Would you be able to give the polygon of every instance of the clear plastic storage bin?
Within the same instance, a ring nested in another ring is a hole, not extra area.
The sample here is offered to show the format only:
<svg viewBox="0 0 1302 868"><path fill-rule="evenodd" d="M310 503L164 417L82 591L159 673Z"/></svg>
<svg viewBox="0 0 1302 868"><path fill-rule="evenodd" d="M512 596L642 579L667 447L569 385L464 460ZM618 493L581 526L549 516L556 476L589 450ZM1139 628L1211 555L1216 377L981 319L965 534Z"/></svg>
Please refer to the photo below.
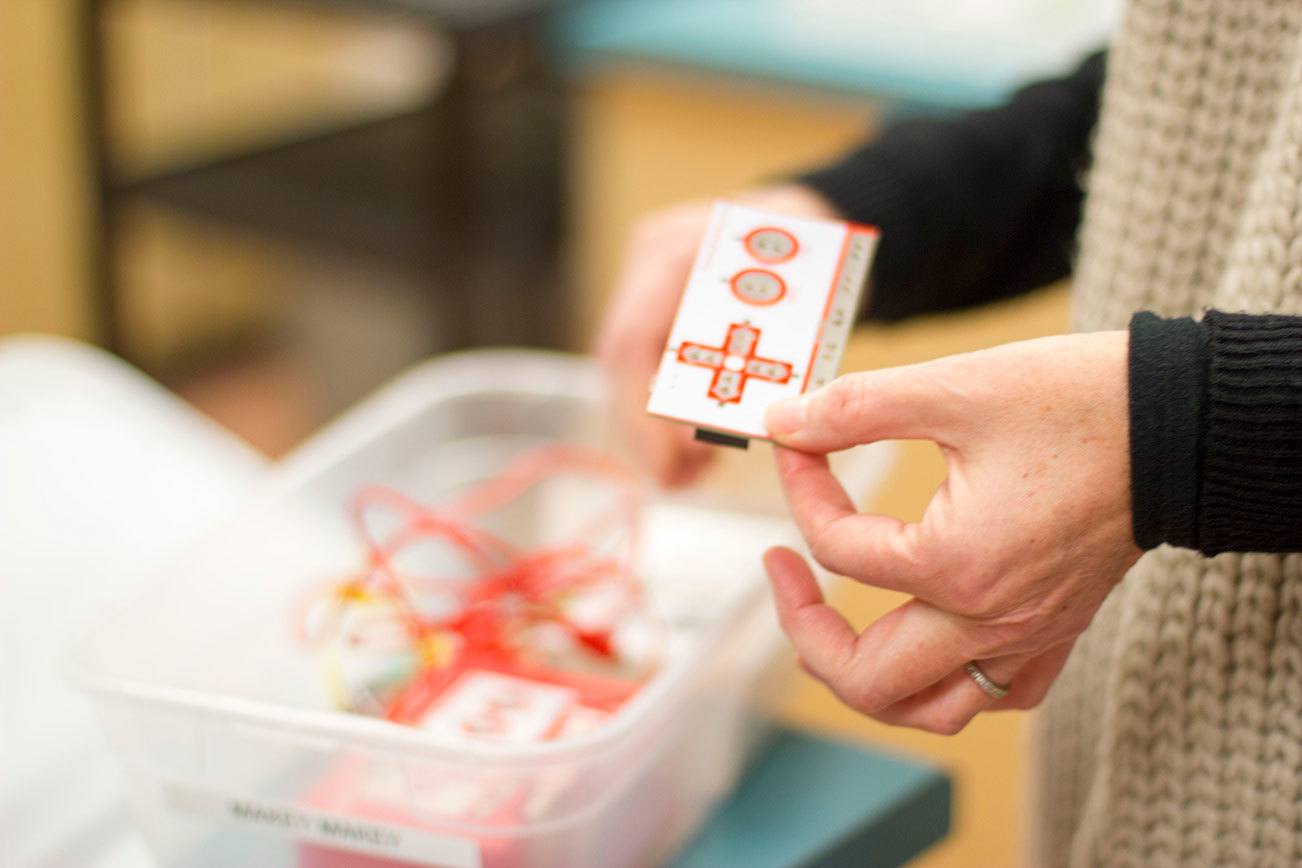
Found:
<svg viewBox="0 0 1302 868"><path fill-rule="evenodd" d="M105 618L75 650L76 671L93 694L114 746L130 774L133 815L165 865L324 868L436 865L452 868L614 868L654 864L677 847L735 781L748 746L745 702L778 638L758 556L766 545L796 542L791 523L783 517L677 497L652 499L645 513L639 570L655 609L673 628L673 641L659 672L603 727L562 740L521 745L465 743L422 730L331 709L316 652L295 642L289 616L305 586L356 567L360 553L345 519L345 504L360 485L381 482L430 504L494 472L525 448L555 439L613 448L598 377L585 361L545 353L479 352L427 363L380 392L283 462L240 520L216 532L174 564L149 594ZM564 493L514 512L511 533L521 540L566 516Z"/></svg>

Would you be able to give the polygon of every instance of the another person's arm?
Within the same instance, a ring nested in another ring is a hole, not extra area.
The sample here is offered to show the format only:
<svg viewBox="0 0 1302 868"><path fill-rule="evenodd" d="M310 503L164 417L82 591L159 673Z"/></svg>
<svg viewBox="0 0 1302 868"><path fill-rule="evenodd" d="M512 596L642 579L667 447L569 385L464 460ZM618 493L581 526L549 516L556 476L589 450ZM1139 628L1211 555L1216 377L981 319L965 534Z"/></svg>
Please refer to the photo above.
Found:
<svg viewBox="0 0 1302 868"><path fill-rule="evenodd" d="M1068 77L1023 88L1002 107L947 117L909 120L889 127L880 137L830 166L805 174L794 183L751 191L735 197L760 207L799 216L841 218L877 224L883 229L883 242L872 274L867 315L888 320L987 301L1033 289L1068 273L1082 195L1078 179L1087 162L1089 133L1096 120L1104 57L1098 53ZM652 472L667 485L691 481L712 452L692 440L688 429L645 417L645 393L658 362L710 210L707 201L676 206L644 217L630 238L614 299L600 331L597 351L613 383L617 420Z"/></svg>
<svg viewBox="0 0 1302 868"><path fill-rule="evenodd" d="M883 240L873 271L867 316L892 321L919 314L979 304L1033 290L1069 274L1083 202L1082 177L1088 167L1091 134L1098 117L1106 54L1102 51L1089 57L1071 75L1022 87L1004 106L942 119L928 118L904 121L888 127L881 136L833 165L806 174L799 180L829 201L845 218L880 226Z"/></svg>

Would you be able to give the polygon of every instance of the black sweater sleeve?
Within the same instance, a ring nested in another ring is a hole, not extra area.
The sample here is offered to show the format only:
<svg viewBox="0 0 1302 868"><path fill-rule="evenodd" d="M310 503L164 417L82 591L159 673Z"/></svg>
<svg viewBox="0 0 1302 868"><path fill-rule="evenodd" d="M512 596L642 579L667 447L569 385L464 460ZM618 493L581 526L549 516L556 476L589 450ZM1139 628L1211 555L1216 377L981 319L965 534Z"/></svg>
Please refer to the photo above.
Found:
<svg viewBox="0 0 1302 868"><path fill-rule="evenodd" d="M1131 322L1129 368L1131 480L1134 533L1137 544L1146 549L1162 543L1197 549L1205 553L1302 551L1302 316L1232 314L1209 311L1200 322L1188 318L1162 319L1150 313L1137 313Z"/></svg>
<svg viewBox="0 0 1302 868"><path fill-rule="evenodd" d="M1023 87L1002 107L943 118L912 119L888 127L882 135L835 164L803 175L797 180L818 190L850 220L875 224L882 229L882 244L874 265L867 317L887 320L971 305L1023 293L1069 274L1083 195L1079 179L1087 164L1090 135L1097 119L1105 56L1102 52L1092 55L1070 76Z"/></svg>

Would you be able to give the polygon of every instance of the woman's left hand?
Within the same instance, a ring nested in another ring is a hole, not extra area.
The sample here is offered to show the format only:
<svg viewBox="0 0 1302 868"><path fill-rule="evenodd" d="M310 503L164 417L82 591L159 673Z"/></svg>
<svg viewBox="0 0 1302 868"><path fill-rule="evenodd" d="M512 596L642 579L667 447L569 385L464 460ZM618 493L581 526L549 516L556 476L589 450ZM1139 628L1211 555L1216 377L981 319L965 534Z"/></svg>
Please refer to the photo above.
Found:
<svg viewBox="0 0 1302 868"><path fill-rule="evenodd" d="M844 375L817 392L770 407L766 423L776 443L778 467L791 509L814 558L827 569L870 585L906 592L914 598L856 634L841 615L825 603L807 563L791 550L773 549L765 557L781 622L806 670L827 684L847 704L884 722L949 734L957 732L984 708L1029 708L1039 703L1060 671L1072 646L1116 583L1141 554L1132 536L1127 391L1128 333L1104 332L1032 340L919 365ZM858 512L829 470L825 454L883 439L928 439L940 445L949 474L917 524ZM973 660L989 678L1010 688L1006 697L994 701L964 670Z"/></svg>

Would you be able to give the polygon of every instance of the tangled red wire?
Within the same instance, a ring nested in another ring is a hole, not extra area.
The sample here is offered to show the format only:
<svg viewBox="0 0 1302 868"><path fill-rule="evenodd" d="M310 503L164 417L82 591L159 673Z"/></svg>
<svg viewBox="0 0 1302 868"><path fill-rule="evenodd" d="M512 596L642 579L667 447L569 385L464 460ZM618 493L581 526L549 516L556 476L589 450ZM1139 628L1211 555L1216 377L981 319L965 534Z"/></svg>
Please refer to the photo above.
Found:
<svg viewBox="0 0 1302 868"><path fill-rule="evenodd" d="M635 689L626 680L571 672L561 677L552 669L529 659L526 636L540 624L558 628L590 656L615 662L614 629L621 616L641 606L641 589L632 569L642 502L640 485L629 470L602 452L554 443L523 453L502 472L434 509L389 488L369 485L358 492L350 507L350 519L366 551L362 571L307 598L297 620L303 638L313 642L332 637L354 653L406 651L415 655L417 670L383 711L392 720L410 721L466 667L505 669L536 681L565 684L578 689L586 705L614 708ZM605 481L615 496L614 508L595 510L570 541L536 548L520 547L484 529L482 521L546 480L562 475L585 476ZM414 545L433 541L459 552L469 570L469 576L416 576L398 569L394 560ZM580 594L600 590L615 595L620 609L596 628L579 622L567 604ZM378 533L369 517L380 511L399 516L399 525L389 533ZM602 553L593 542L607 539L616 543L614 552Z"/></svg>

